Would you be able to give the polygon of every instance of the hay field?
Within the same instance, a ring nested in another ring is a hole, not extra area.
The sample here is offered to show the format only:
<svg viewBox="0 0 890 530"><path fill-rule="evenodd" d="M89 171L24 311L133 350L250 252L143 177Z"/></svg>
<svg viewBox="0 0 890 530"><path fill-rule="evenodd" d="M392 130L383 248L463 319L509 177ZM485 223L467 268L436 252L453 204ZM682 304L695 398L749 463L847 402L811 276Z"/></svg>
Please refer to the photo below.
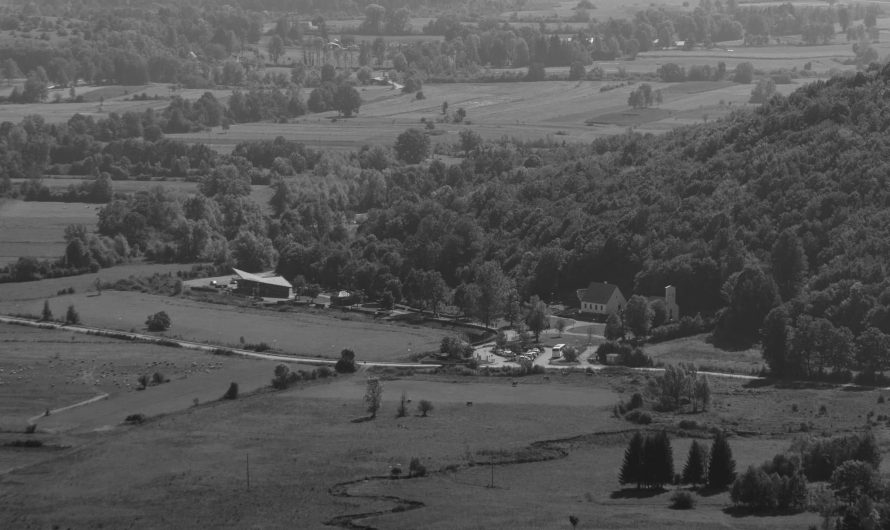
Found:
<svg viewBox="0 0 890 530"><path fill-rule="evenodd" d="M16 200L0 200L0 267L15 262L19 257L28 256L42 259L57 258L63 255L65 250L64 229L70 224L84 224L91 230L95 228L97 223L97 212L100 206L79 203L27 202Z"/></svg>
<svg viewBox="0 0 890 530"><path fill-rule="evenodd" d="M438 350L442 338L447 332L424 327L380 323L358 314L333 312L327 313L291 312L251 309L141 293L104 290L100 297L92 290L52 298L50 302L57 314L63 314L64 309L73 304L79 313L84 325L119 330L144 330L146 317L162 310L168 313L173 323L166 336L226 346L238 346L242 342L257 344L263 341L277 350L298 355L337 358L343 348L353 349L359 361L405 361L413 353ZM44 298L18 299L10 300L4 297L0 304L0 313L40 315Z"/></svg>
<svg viewBox="0 0 890 530"><path fill-rule="evenodd" d="M427 84L422 88L427 99L419 100L386 87L361 87L364 102L358 115L348 119L337 119L337 112L331 112L307 115L287 124L254 123L233 125L227 133L210 136L210 146L222 152L229 152L237 142L273 138L280 135L318 149L356 150L363 145L393 145L398 134L410 127L424 128L421 119L440 120L442 103L447 100L451 113L462 107L467 113L466 123L436 123L436 131L443 131L430 137L433 144L456 144L460 130L470 128L488 139L515 138L527 140L547 138L557 141L588 142L598 137L625 132L631 124L642 132L657 132L700 120L705 113L712 119L747 104L753 86L723 82L709 83L650 83L654 89L662 89L665 102L657 108L635 111L627 105L628 96L637 86L624 86L603 92L601 87L619 84L589 81L550 81L531 83L477 83ZM189 142L207 142L207 133L168 135ZM801 85L780 85L779 91L789 91ZM644 115L628 122L626 113ZM594 126L585 125L590 118L599 123ZM696 119L686 116L692 111Z"/></svg>

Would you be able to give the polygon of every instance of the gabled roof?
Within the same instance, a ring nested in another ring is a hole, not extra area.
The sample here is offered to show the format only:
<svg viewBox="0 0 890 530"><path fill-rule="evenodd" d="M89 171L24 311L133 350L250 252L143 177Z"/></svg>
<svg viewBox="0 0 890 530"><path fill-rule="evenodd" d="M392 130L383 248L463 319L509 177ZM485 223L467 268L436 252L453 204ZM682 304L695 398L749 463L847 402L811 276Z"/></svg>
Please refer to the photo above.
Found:
<svg viewBox="0 0 890 530"><path fill-rule="evenodd" d="M581 302L585 302L599 304L607 304L613 294L619 288L615 285L598 282L592 282L587 289L581 289L577 290L577 296Z"/></svg>
<svg viewBox="0 0 890 530"><path fill-rule="evenodd" d="M233 268L232 269L239 278L246 280L264 284L285 287L291 288L292 284L282 277L274 274L275 273L264 273L264 275L259 275L250 273Z"/></svg>

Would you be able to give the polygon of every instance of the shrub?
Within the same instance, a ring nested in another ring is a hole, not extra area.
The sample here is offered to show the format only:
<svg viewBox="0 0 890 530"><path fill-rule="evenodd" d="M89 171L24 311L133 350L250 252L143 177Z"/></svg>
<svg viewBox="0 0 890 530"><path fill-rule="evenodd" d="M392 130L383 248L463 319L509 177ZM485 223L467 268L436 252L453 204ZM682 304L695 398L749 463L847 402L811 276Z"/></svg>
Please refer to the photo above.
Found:
<svg viewBox="0 0 890 530"><path fill-rule="evenodd" d="M35 440L31 439L29 440L17 440L3 444L9 447L39 448L43 446L43 442L40 440Z"/></svg>
<svg viewBox="0 0 890 530"><path fill-rule="evenodd" d="M149 331L166 331L171 326L171 320L165 311L161 311L147 317L146 326Z"/></svg>
<svg viewBox="0 0 890 530"><path fill-rule="evenodd" d="M37 425L35 424L30 424L28 425L27 425L24 431L27 434L32 434L36 432L36 429Z"/></svg>
<svg viewBox="0 0 890 530"><path fill-rule="evenodd" d="M126 423L137 424L141 424L145 422L146 418L144 414L139 413L133 414L127 416L125 420Z"/></svg>
<svg viewBox="0 0 890 530"><path fill-rule="evenodd" d="M427 471L426 468L420 461L417 457L411 459L409 467L409 477L421 477L425 476Z"/></svg>
<svg viewBox="0 0 890 530"><path fill-rule="evenodd" d="M684 419L679 422L678 425L680 429L689 430L695 430L701 428L697 421L693 420Z"/></svg>
<svg viewBox="0 0 890 530"><path fill-rule="evenodd" d="M167 382L167 379L159 372L155 372L152 377L152 384L157 385Z"/></svg>
<svg viewBox="0 0 890 530"><path fill-rule="evenodd" d="M634 423L642 425L649 425L652 421L651 415L645 412L638 410L634 410L624 415L625 419Z"/></svg>
<svg viewBox="0 0 890 530"><path fill-rule="evenodd" d="M317 373L317 377L321 378L325 378L330 377L335 372L332 370L327 366L321 366L315 370Z"/></svg>
<svg viewBox="0 0 890 530"><path fill-rule="evenodd" d="M239 392L239 388L237 382L232 382L227 390L223 396L223 399L232 400L237 399Z"/></svg>
<svg viewBox="0 0 890 530"><path fill-rule="evenodd" d="M404 390L401 395L400 403L397 409L397 413L396 417L405 417L407 414L407 395Z"/></svg>
<svg viewBox="0 0 890 530"><path fill-rule="evenodd" d="M682 490L677 490L672 495L670 499L671 501L671 508L683 510L693 509L695 506L695 498L690 492Z"/></svg>
<svg viewBox="0 0 890 530"><path fill-rule="evenodd" d="M149 383L150 383L150 379L148 375L144 374L143 374L139 376L137 380L143 389L148 387Z"/></svg>
<svg viewBox="0 0 890 530"><path fill-rule="evenodd" d="M421 413L422 417L426 417L434 408L431 402L427 400L421 400L418 405L418 411Z"/></svg>
<svg viewBox="0 0 890 530"><path fill-rule="evenodd" d="M644 402L643 397L641 393L638 392L633 394L631 398L628 406L629 410L637 409L643 406Z"/></svg>
<svg viewBox="0 0 890 530"><path fill-rule="evenodd" d="M295 373L290 371L289 367L283 364L276 365L274 372L274 376L271 383L274 388L280 390L286 389L298 381L302 378L302 374Z"/></svg>
<svg viewBox="0 0 890 530"><path fill-rule="evenodd" d="M45 300L44 306L42 312L41 320L45 321L49 321L53 320L53 314L50 308L48 300Z"/></svg>

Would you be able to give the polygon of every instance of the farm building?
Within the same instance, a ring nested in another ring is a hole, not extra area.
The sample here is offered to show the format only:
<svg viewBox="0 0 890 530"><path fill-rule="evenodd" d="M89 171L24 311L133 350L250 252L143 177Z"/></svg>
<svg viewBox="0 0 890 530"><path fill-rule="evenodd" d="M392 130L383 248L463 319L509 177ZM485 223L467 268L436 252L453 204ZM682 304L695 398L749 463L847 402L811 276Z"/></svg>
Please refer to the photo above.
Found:
<svg viewBox="0 0 890 530"><path fill-rule="evenodd" d="M579 289L576 293L581 305L581 312L597 315L607 315L620 312L626 304L626 300L624 296L616 285L598 282L593 282L585 289Z"/></svg>
<svg viewBox="0 0 890 530"><path fill-rule="evenodd" d="M235 291L238 293L250 296L269 298L292 298L293 294L292 285L287 280L273 272L254 274L232 268L237 277L235 280L237 284Z"/></svg>
<svg viewBox="0 0 890 530"><path fill-rule="evenodd" d="M679 319L679 307L676 301L676 288L671 285L665 286L665 294L663 297L659 296L651 296L647 297L650 303L657 300L661 300L664 301L667 314L667 321L675 321Z"/></svg>

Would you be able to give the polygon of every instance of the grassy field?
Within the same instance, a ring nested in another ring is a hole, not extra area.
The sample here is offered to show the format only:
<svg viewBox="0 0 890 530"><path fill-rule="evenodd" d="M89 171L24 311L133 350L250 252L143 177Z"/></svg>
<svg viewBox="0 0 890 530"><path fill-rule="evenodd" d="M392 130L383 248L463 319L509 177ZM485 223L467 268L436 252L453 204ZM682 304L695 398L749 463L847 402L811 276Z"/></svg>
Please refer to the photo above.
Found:
<svg viewBox="0 0 890 530"><path fill-rule="evenodd" d="M681 513L668 509L671 490L637 498L615 496L619 466L628 437L636 426L610 416L611 405L624 395L646 384L646 375L611 372L598 376L573 375L523 378L515 388L509 379L437 376L384 377L384 403L375 421L352 422L365 415L361 398L364 375L346 376L320 383L303 383L291 391L259 394L232 402L216 402L161 417L141 426L120 428L101 434L71 436L72 449L52 452L53 457L0 475L0 492L6 501L0 508L0 522L20 528L71 527L114 527L317 528L336 517L343 525L350 514L371 513L354 522L380 528L569 528L568 515L577 515L580 528L805 528L820 521L816 513L770 517L739 517L723 510L731 504L726 493L701 497L695 510ZM654 413L653 429L669 428L672 433L675 467L682 467L691 438L675 428L679 419L694 419L701 424L730 429L730 441L739 471L786 449L804 421L811 432L841 433L862 428L866 412L888 407L876 404L878 391L850 392L829 387L792 389L713 380L714 407L695 416ZM407 471L408 461L416 456L430 472L426 478L393 481L384 478L395 464ZM435 407L428 418L420 418L412 409L420 399L431 399ZM407 417L395 418L396 405L403 390L412 401ZM887 427L882 423L873 429L883 450L887 449ZM494 463L494 488L487 488L491 479L490 461ZM247 456L250 460L250 490L246 482ZM827 404L827 415L817 414L818 404ZM512 463L520 457L529 463Z"/></svg>
<svg viewBox="0 0 890 530"><path fill-rule="evenodd" d="M356 352L358 361L387 361L406 360L414 353L438 350L441 339L447 332L423 327L379 323L361 315L335 312L331 313L285 312L249 309L224 305L204 303L182 298L151 295L137 292L105 291L99 296L92 290L52 298L49 303L60 316L69 305L75 305L85 325L122 330L144 330L147 316L162 310L168 313L173 323L166 335L184 339L237 347L242 341L255 344L263 342L280 351L301 355L337 358L343 348L350 348ZM0 305L0 312L8 314L40 314L45 299L39 297L34 299L4 298Z"/></svg>
<svg viewBox="0 0 890 530"><path fill-rule="evenodd" d="M100 206L77 203L31 202L0 199L0 267L15 262L19 257L26 256L41 258L57 258L63 255L65 250L64 229L70 224L84 224L90 229L94 229L97 223L97 212Z"/></svg>
<svg viewBox="0 0 890 530"><path fill-rule="evenodd" d="M660 132L682 125L699 122L707 115L712 120L748 103L752 86L724 82L708 83L695 82L674 84L652 83L653 88L663 90L665 103L654 109L633 110L627 104L628 95L637 86L623 86L602 92L604 86L617 84L591 81L551 81L531 83L464 83L425 85L423 89L426 99L420 100L385 87L361 87L364 102L359 115L348 119L337 119L336 112L312 114L285 124L253 123L233 125L225 134L209 135L210 146L222 152L229 152L237 142L283 136L319 149L337 149L354 150L364 145L393 145L398 134L410 127L424 128L421 119L436 121L441 118L441 104L447 100L450 109L464 108L467 113L466 123L436 123L437 134L430 137L433 143L456 144L460 130L469 128L489 139L513 137L527 140L549 138L554 141L588 142L598 137L625 132L630 125L642 132ZM208 142L207 133L169 135L188 142ZM779 85L780 92L791 91L800 85Z"/></svg>
<svg viewBox="0 0 890 530"><path fill-rule="evenodd" d="M759 347L738 351L729 351L718 348L709 342L709 333L696 336L653 344L645 345L645 353L651 357L657 362L674 363L682 362L695 364L703 369L732 372L742 374L758 373L764 366L762 355Z"/></svg>

